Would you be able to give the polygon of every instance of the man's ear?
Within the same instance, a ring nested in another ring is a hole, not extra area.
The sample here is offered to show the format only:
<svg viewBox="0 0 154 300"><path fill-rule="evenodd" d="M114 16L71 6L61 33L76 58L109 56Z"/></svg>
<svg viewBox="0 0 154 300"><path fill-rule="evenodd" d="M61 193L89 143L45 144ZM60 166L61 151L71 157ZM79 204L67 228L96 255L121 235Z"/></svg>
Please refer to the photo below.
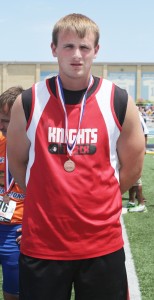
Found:
<svg viewBox="0 0 154 300"><path fill-rule="evenodd" d="M56 51L56 47L53 42L52 42L50 46L51 46L52 53L53 57L57 57Z"/></svg>
<svg viewBox="0 0 154 300"><path fill-rule="evenodd" d="M95 48L95 52L94 59L95 59L99 50L99 46L98 44Z"/></svg>

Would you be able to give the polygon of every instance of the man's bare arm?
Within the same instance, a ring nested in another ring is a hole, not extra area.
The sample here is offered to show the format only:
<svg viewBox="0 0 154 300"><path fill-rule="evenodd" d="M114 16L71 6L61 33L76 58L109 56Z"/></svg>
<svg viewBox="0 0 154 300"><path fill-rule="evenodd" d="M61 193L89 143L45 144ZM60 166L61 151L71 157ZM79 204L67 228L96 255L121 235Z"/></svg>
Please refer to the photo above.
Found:
<svg viewBox="0 0 154 300"><path fill-rule="evenodd" d="M15 180L24 191L26 190L25 180L27 163L29 154L30 141L27 137L26 132L26 124L27 124L23 108L21 97L21 94L16 100L12 106L10 123L8 127L7 138L7 150L9 166L10 171Z"/></svg>
<svg viewBox="0 0 154 300"><path fill-rule="evenodd" d="M120 186L122 194L128 190L138 179L141 176L143 164L145 149L145 141L143 132L137 108L135 105L133 100L129 96L128 102L125 120L122 127L122 131L117 144L117 150L119 158L120 164Z"/></svg>

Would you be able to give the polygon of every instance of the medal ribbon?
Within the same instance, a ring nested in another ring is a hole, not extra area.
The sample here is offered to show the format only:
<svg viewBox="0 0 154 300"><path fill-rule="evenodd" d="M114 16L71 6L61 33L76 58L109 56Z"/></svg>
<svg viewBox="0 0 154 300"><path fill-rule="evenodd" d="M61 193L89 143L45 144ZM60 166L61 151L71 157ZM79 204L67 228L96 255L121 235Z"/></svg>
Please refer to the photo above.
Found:
<svg viewBox="0 0 154 300"><path fill-rule="evenodd" d="M87 96L88 91L93 83L93 78L91 74L90 78L89 83L86 91L83 96L81 103L81 107L79 121L77 132L76 136L71 146L69 143L68 136L68 120L66 108L65 103L64 93L63 91L62 82L60 77L58 74L57 78L57 82L59 95L62 106L64 111L65 117L65 133L66 139L67 151L69 154L71 156L75 147L77 142L77 138L78 136L81 123L84 113L85 106L86 102Z"/></svg>

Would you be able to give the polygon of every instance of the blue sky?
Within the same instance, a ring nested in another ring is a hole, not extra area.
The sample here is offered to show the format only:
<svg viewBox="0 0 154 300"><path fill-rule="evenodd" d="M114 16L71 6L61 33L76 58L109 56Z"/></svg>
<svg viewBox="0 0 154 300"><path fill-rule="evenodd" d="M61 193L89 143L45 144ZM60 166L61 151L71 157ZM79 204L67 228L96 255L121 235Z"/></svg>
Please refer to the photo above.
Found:
<svg viewBox="0 0 154 300"><path fill-rule="evenodd" d="M95 61L100 62L154 62L154 0L148 0L144 1L138 0L112 0L108 1L100 0L61 0L57 1L47 0L28 0L24 1L20 0L0 0L0 61L28 61L55 61L50 51L51 34L53 26L58 19L67 14L75 12L84 14L90 17L99 25L101 37L100 40L100 48L99 53Z"/></svg>

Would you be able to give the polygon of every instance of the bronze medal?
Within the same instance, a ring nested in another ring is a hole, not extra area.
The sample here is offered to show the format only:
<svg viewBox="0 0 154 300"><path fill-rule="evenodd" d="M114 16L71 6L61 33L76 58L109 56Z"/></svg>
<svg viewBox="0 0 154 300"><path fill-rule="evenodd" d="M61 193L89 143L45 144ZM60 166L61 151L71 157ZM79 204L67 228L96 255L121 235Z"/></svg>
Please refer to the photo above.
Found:
<svg viewBox="0 0 154 300"><path fill-rule="evenodd" d="M5 203L9 203L10 199L11 198L7 195L4 195L3 198L3 200Z"/></svg>
<svg viewBox="0 0 154 300"><path fill-rule="evenodd" d="M75 167L75 163L70 159L69 159L64 163L64 167L65 171L70 172L74 171Z"/></svg>
<svg viewBox="0 0 154 300"><path fill-rule="evenodd" d="M76 134L71 142L70 142L69 138L69 134L68 119L67 111L65 103L65 99L64 95L63 86L60 76L61 75L58 75L56 81L59 96L62 107L64 112L65 120L65 137L67 150L67 154L71 157L73 153L73 149L74 150L77 143L79 133L84 112L87 98L87 94L92 85L94 81L93 77L94 76L90 75L88 86L82 98L78 125ZM64 164L64 170L67 172L71 172L75 170L75 163L69 158Z"/></svg>

